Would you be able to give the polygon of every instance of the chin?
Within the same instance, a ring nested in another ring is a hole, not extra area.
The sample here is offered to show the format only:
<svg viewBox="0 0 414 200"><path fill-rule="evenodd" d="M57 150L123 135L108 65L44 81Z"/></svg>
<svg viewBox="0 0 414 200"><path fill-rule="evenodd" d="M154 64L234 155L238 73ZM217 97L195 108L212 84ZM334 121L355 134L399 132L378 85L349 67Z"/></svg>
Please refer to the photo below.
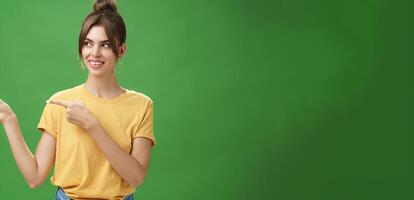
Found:
<svg viewBox="0 0 414 200"><path fill-rule="evenodd" d="M111 74L111 70L107 69L103 69L97 70L92 68L92 70L88 65L88 72L89 76L100 77L102 77L107 76Z"/></svg>
<svg viewBox="0 0 414 200"><path fill-rule="evenodd" d="M95 71L92 71L90 69L88 74L91 76L100 77L102 77L106 75L106 73L102 71L97 71L99 72Z"/></svg>
<svg viewBox="0 0 414 200"><path fill-rule="evenodd" d="M97 70L92 68L88 66L87 68L88 70L89 75L98 76L102 76L106 74L105 70L101 70L103 69Z"/></svg>

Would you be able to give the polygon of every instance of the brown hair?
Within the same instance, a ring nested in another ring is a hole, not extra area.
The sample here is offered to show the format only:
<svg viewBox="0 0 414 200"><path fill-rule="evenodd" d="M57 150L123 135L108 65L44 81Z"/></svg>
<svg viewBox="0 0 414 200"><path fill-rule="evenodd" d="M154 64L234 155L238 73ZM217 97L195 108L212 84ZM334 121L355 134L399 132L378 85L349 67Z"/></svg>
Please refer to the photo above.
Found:
<svg viewBox="0 0 414 200"><path fill-rule="evenodd" d="M95 0L93 7L93 11L87 15L83 22L81 30L79 36L78 51L81 61L82 59L82 49L87 35L92 27L97 26L103 26L104 29L110 43L111 48L117 59L119 55L119 47L125 43L126 37L126 29L124 21L120 14L118 12L114 0Z"/></svg>

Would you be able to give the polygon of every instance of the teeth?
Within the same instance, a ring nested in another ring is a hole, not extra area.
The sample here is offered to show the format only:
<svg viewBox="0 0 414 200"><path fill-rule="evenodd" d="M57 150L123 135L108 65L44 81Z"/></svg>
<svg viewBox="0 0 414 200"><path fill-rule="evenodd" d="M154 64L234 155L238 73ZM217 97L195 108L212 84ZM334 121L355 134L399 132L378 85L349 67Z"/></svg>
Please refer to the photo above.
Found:
<svg viewBox="0 0 414 200"><path fill-rule="evenodd" d="M90 63L96 65L103 64L103 62L99 61L90 61Z"/></svg>

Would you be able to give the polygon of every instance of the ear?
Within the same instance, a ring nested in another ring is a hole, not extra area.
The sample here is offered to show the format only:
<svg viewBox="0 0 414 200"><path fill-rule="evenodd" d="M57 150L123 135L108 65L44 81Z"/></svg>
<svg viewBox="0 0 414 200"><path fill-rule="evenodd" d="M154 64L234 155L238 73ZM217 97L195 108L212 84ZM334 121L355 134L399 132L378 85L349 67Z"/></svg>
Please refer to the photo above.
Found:
<svg viewBox="0 0 414 200"><path fill-rule="evenodd" d="M122 58L125 54L126 52L126 43L123 43L119 48L119 54L118 59Z"/></svg>

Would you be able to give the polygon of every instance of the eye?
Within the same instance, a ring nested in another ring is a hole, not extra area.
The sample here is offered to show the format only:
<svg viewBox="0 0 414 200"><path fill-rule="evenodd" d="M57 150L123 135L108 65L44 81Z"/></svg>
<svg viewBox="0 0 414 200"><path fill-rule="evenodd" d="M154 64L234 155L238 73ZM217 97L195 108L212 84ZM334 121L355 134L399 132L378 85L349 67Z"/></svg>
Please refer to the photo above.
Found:
<svg viewBox="0 0 414 200"><path fill-rule="evenodd" d="M110 44L109 43L105 43L101 46L105 48L110 48Z"/></svg>
<svg viewBox="0 0 414 200"><path fill-rule="evenodd" d="M84 46L91 47L92 45L92 43L88 41L85 41L84 44Z"/></svg>

